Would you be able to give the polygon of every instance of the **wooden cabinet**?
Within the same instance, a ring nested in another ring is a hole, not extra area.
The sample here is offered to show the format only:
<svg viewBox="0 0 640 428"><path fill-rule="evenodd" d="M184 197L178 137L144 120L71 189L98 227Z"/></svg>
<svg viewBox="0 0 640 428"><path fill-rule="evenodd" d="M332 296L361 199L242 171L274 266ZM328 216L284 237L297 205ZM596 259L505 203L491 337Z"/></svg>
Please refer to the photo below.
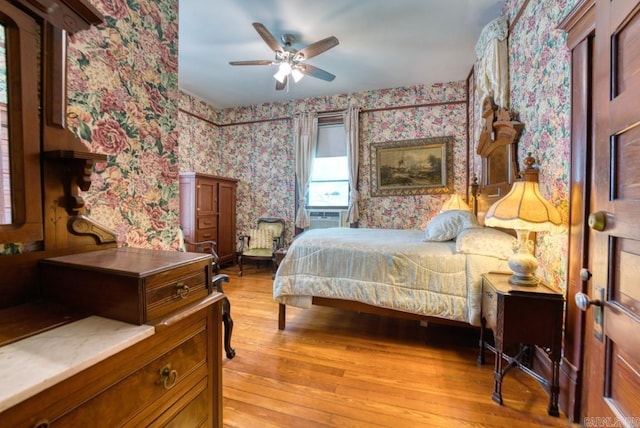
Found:
<svg viewBox="0 0 640 428"><path fill-rule="evenodd" d="M549 415L558 416L559 372L562 341L562 327L564 299L561 293L553 290L542 283L534 287L516 286L508 283L509 274L499 273L490 273L482 275L482 318L479 362L483 364L485 347L495 352L495 364L493 400L502 405L502 379L511 368L518 367L549 388L550 396L548 411ZM546 350L553 365L551 379L545 379L527 365L534 345ZM485 330L488 326L494 333L494 347L485 342ZM514 345L517 352L515 356L508 355L507 350L509 345ZM509 365L502 367L505 360Z"/></svg>
<svg viewBox="0 0 640 428"><path fill-rule="evenodd" d="M237 180L230 178L198 173L189 172L180 174L180 219L186 242L216 241L216 251L220 259L220 263L234 263L236 248L236 190ZM187 245L188 250L195 251L194 247Z"/></svg>
<svg viewBox="0 0 640 428"><path fill-rule="evenodd" d="M65 300L73 307L93 313L104 313L110 317L128 322L139 320L154 326L155 333L105 359L99 359L96 363L16 404L0 414L3 426L22 427L90 426L97 427L130 426L200 426L222 427L222 378L221 319L223 295L211 289L211 255L125 248L51 258L42 261L43 287L57 292L45 291L51 300ZM90 298L70 300L69 296L86 293L91 296L102 295L97 304L88 304ZM137 304L140 315L131 320L132 313Z"/></svg>

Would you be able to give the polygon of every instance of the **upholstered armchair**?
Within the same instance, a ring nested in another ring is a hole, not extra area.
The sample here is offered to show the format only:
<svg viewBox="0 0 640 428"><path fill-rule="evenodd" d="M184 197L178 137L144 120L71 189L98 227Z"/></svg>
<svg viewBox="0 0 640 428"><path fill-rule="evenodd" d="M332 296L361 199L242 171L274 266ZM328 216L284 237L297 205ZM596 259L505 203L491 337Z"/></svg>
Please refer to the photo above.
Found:
<svg viewBox="0 0 640 428"><path fill-rule="evenodd" d="M246 261L254 261L258 265L263 261L271 263L272 269L272 277L275 277L275 265L273 262L274 254L277 249L284 247L285 221L281 218L261 218L257 220L256 228L238 236L238 245L237 260L239 268L238 275L242 277L243 271L243 263Z"/></svg>
<svg viewBox="0 0 640 428"><path fill-rule="evenodd" d="M219 257L215 250L216 245L216 241L207 241L195 242L185 241L181 227L179 233L179 251L186 252L186 244L192 245L195 249L195 252L207 253L211 253L213 258L211 267L212 271L212 290L216 290L217 292L224 293L222 282L229 282L229 276L225 274L219 274ZM229 299L225 296L222 303L222 319L224 327L224 347L227 358L231 359L235 356L236 352L231 346L231 337L233 329L233 321L231 317L231 307Z"/></svg>

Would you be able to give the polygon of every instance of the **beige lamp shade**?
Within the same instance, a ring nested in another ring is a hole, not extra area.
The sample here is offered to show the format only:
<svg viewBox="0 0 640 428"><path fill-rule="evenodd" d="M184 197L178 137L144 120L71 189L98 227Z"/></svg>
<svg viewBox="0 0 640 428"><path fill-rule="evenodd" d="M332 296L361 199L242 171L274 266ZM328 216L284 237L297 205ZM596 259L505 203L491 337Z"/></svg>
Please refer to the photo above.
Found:
<svg viewBox="0 0 640 428"><path fill-rule="evenodd" d="M443 203L440 213L441 212L453 210L464 210L469 211L470 209L469 205L457 194L454 192L448 200Z"/></svg>
<svg viewBox="0 0 640 428"><path fill-rule="evenodd" d="M485 217L486 226L526 230L535 232L546 231L561 233L564 229L561 216L557 209L540 194L538 181L516 181L507 195L493 204L488 210Z"/></svg>

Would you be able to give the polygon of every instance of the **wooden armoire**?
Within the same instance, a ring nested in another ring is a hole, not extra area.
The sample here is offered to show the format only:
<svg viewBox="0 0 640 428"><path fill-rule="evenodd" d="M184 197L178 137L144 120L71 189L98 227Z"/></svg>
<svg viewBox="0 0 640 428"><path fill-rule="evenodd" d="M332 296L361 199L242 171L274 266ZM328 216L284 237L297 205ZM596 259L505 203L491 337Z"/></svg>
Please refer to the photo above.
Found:
<svg viewBox="0 0 640 428"><path fill-rule="evenodd" d="M238 180L231 178L192 172L180 173L180 219L188 251L198 251L190 242L214 241L216 245L215 249L220 259L220 264L234 263L236 250L236 188Z"/></svg>

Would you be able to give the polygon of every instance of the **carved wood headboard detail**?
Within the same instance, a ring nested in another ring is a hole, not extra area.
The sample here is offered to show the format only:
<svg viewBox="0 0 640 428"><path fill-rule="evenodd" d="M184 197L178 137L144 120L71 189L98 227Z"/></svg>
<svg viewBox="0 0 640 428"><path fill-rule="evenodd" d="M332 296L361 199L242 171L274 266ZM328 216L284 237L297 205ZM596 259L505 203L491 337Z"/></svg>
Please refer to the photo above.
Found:
<svg viewBox="0 0 640 428"><path fill-rule="evenodd" d="M488 207L507 193L518 176L517 147L517 142L524 127L522 123L516 120L511 112L496 105L490 96L483 100L482 109L483 124L477 147L477 153L481 158L482 169L477 198L477 212L478 218L483 224L484 214Z"/></svg>

